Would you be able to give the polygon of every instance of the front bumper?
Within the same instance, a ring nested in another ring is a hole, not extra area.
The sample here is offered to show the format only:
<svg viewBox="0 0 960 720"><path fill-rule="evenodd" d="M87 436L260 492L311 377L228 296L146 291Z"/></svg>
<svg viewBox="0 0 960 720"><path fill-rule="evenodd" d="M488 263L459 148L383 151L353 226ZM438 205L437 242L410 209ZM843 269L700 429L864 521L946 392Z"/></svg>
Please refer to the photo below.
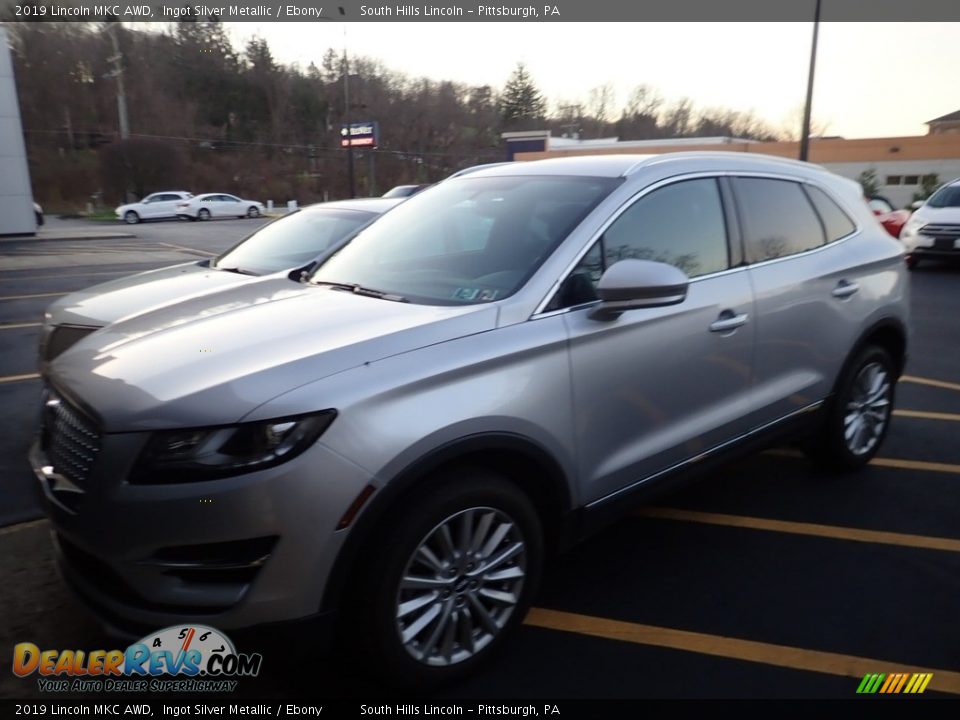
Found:
<svg viewBox="0 0 960 720"><path fill-rule="evenodd" d="M31 449L30 460L40 485L43 507L51 522L58 569L67 583L114 633L131 635L189 620L201 621L222 629L234 629L312 617L319 613L326 581L348 530L336 530L340 517L371 479L363 470L318 443L286 464L255 473L205 482L164 485L132 485L123 480L147 438L145 433L103 434L97 462L82 484L62 482L38 442Z"/></svg>

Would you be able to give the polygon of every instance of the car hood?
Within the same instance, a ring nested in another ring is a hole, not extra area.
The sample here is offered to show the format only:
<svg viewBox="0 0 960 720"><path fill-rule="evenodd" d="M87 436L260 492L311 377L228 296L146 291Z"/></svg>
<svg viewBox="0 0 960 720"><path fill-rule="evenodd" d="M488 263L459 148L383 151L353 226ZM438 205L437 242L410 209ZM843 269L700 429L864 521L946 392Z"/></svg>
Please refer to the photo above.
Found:
<svg viewBox="0 0 960 720"><path fill-rule="evenodd" d="M311 285L303 285L275 276L126 319L87 336L52 362L48 378L56 386L93 410L106 431L131 431L236 423L264 402L303 385L369 362L496 327L496 306L428 306L394 302Z"/></svg>
<svg viewBox="0 0 960 720"><path fill-rule="evenodd" d="M918 209L913 216L916 221L926 224L933 223L943 223L960 224L960 207L952 207L936 208L925 205Z"/></svg>
<svg viewBox="0 0 960 720"><path fill-rule="evenodd" d="M56 301L47 308L48 318L46 323L55 325L66 324L101 327L133 314L137 314L183 300L205 295L251 280L250 276L218 270L214 270L199 263L193 262L137 274L100 284L68 295Z"/></svg>

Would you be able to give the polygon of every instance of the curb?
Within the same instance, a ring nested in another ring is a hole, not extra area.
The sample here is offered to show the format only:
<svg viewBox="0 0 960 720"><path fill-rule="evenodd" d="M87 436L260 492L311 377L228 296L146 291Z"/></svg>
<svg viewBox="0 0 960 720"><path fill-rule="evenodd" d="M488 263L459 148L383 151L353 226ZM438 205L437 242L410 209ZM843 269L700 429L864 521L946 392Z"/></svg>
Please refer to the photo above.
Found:
<svg viewBox="0 0 960 720"><path fill-rule="evenodd" d="M84 231L54 231L52 232L42 232L35 235L24 235L0 237L0 243L7 242L70 241L97 240L122 239L128 239L137 237L134 233L124 232Z"/></svg>

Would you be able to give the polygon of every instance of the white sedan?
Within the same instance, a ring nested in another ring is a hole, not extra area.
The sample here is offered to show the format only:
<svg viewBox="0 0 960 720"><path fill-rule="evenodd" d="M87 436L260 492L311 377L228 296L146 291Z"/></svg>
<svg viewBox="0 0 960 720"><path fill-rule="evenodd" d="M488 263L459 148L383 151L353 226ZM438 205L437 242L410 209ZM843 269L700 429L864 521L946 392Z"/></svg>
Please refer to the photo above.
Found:
<svg viewBox="0 0 960 720"><path fill-rule="evenodd" d="M194 197L191 193L184 191L162 191L148 195L138 202L121 205L115 209L116 217L129 224L135 224L147 219L173 219L177 217L177 204Z"/></svg>
<svg viewBox="0 0 960 720"><path fill-rule="evenodd" d="M222 193L208 193L195 196L178 204L176 208L176 215L180 218L192 220L208 220L213 218L232 217L244 217L255 218L261 216L265 210L263 204L257 201L241 199L233 195Z"/></svg>

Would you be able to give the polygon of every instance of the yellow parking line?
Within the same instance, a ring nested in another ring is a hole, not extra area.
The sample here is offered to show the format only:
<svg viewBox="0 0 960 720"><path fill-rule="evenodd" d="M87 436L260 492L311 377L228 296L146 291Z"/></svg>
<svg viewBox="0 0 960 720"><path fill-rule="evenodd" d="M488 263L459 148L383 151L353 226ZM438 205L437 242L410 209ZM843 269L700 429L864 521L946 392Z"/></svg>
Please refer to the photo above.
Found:
<svg viewBox="0 0 960 720"><path fill-rule="evenodd" d="M900 469L915 470L956 474L960 474L960 464L945 463L888 458L875 458L868 463L873 466L886 467Z"/></svg>
<svg viewBox="0 0 960 720"><path fill-rule="evenodd" d="M695 511L663 507L646 507L633 512L639 516L725 526L783 533L805 535L852 541L939 550L960 553L960 539L925 536L801 522L786 521L764 518Z"/></svg>
<svg viewBox="0 0 960 720"><path fill-rule="evenodd" d="M0 528L0 536L12 534L25 530L31 529L46 524L48 520L42 519L41 519L15 524L7 527Z"/></svg>
<svg viewBox="0 0 960 720"><path fill-rule="evenodd" d="M0 383L14 382L26 380L36 379L40 377L40 375L36 373L30 373L28 374L15 375L7 376L0 376Z"/></svg>
<svg viewBox="0 0 960 720"><path fill-rule="evenodd" d="M0 296L0 301L7 300L14 300L61 296L69 294L68 292L54 292L52 293L43 293L19 295L7 296Z"/></svg>
<svg viewBox="0 0 960 720"><path fill-rule="evenodd" d="M929 689L960 695L960 672L947 671L908 665L896 662L814 650L615 620L547 609L532 608L525 621L526 625L547 629L642 645L661 647L797 670L861 679L867 674L892 670L909 673L933 673ZM856 687L851 684L851 698Z"/></svg>
<svg viewBox="0 0 960 720"><path fill-rule="evenodd" d="M957 391L960 391L960 383L956 383L916 376L903 375L900 379L901 382L905 382L924 385Z"/></svg>
<svg viewBox="0 0 960 720"><path fill-rule="evenodd" d="M905 409L907 410L897 410L893 411L893 415L899 417L952 421L960 421L960 414L933 412L920 411Z"/></svg>
<svg viewBox="0 0 960 720"><path fill-rule="evenodd" d="M27 323L0 324L0 330L5 330L22 328L33 327L38 327L43 324L39 322L30 322Z"/></svg>

